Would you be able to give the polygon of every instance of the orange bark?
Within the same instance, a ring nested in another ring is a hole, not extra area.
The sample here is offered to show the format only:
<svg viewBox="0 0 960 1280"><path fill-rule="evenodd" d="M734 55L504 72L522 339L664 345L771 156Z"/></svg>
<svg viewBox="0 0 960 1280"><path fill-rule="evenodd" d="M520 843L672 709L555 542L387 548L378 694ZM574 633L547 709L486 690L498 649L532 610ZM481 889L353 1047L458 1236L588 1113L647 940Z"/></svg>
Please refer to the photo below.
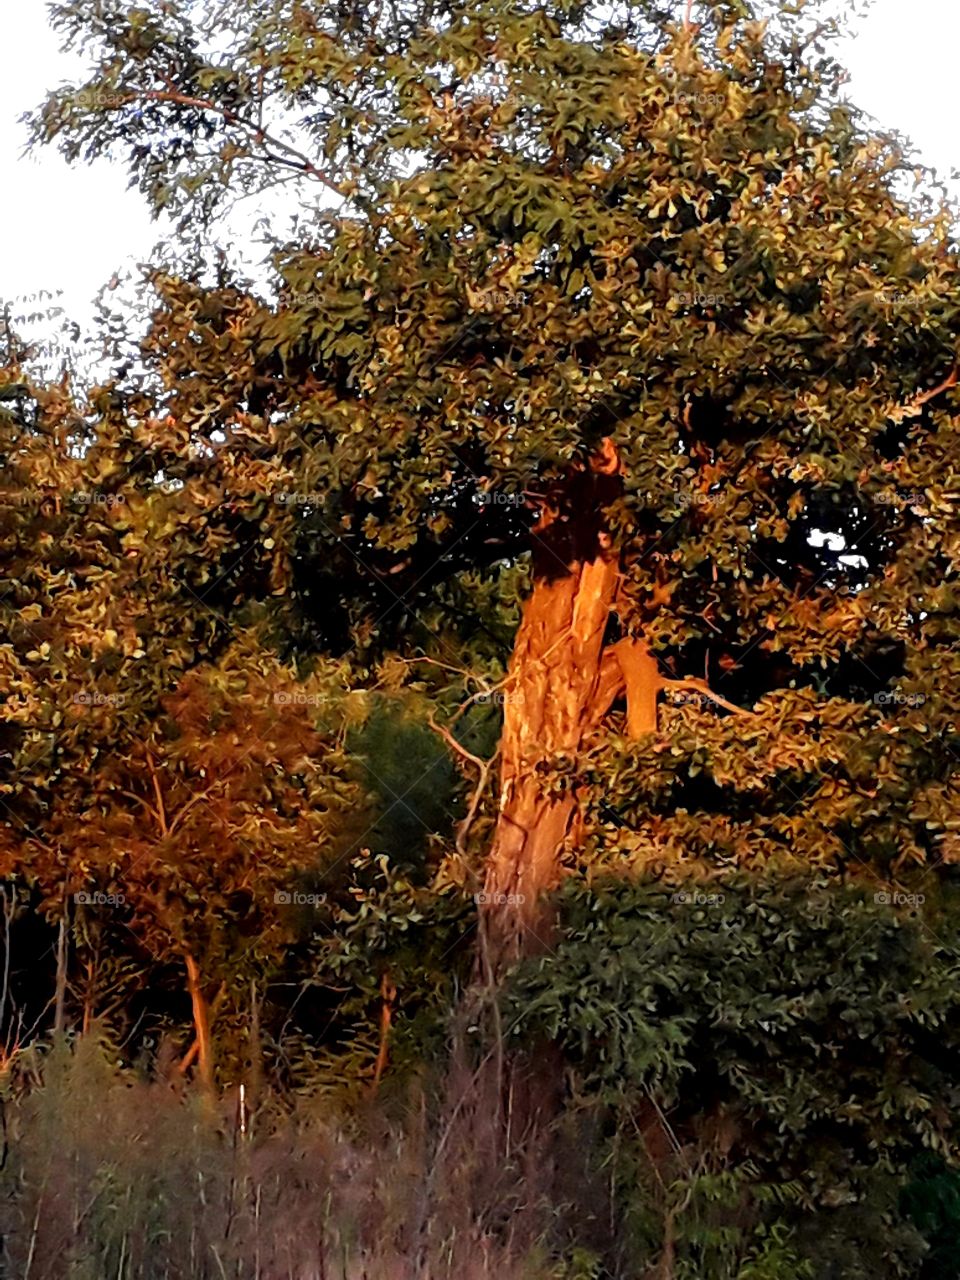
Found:
<svg viewBox="0 0 960 1280"><path fill-rule="evenodd" d="M560 882L564 850L577 838L577 803L573 791L547 793L542 766L562 755L574 756L625 686L628 697L628 733L633 737L656 729L657 694L662 684L655 657L641 641L629 639L607 644L608 625L619 585L619 558L603 526L604 509L618 489L618 462L607 441L604 450L590 467L572 475L570 485L536 530L533 591L526 602L511 661L501 743L501 783L498 819L485 882L485 908L494 969L549 944L549 918L542 908L541 897Z"/></svg>
<svg viewBox="0 0 960 1280"><path fill-rule="evenodd" d="M197 1056L198 1070L201 1086L205 1094L212 1097L215 1090L212 1045L210 1029L209 1007L203 992L199 969L195 958L187 952L184 956L188 979L188 988L192 1005L196 1041L198 1048Z"/></svg>

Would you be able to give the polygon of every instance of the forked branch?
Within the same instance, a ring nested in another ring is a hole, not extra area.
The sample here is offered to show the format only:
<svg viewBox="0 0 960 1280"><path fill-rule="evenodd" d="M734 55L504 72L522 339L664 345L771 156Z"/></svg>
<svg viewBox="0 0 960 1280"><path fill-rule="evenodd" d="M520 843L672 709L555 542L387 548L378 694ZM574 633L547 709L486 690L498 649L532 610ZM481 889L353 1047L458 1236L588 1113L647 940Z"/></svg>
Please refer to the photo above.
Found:
<svg viewBox="0 0 960 1280"><path fill-rule="evenodd" d="M428 722L431 728L442 737L454 752L478 769L478 780L465 816L458 826L455 845L458 854L462 857L466 857L466 841L489 783L490 773L500 753L499 744L493 755L486 761L470 752L460 744L450 730L439 724L430 715Z"/></svg>

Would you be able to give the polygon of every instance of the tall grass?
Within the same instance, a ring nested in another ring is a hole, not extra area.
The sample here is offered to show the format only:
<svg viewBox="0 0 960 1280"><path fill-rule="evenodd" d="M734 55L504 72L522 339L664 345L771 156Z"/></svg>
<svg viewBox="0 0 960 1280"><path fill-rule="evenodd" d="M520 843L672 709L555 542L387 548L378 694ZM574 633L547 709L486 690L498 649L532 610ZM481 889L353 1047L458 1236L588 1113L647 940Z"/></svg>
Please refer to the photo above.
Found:
<svg viewBox="0 0 960 1280"><path fill-rule="evenodd" d="M572 1165L553 1150L518 1147L516 1156L504 1159L497 1122L485 1114L485 1103L451 1085L440 1102L421 1092L391 1115L374 1103L361 1114L335 1119L302 1102L293 1112L267 1101L251 1116L240 1116L235 1095L213 1106L186 1092L115 1068L105 1045L88 1035L71 1046L61 1042L29 1071L9 1069L3 1093L5 1143L0 1185L4 1274L26 1280L495 1280L570 1280L595 1274L584 1254L581 1264L561 1263L557 1242L577 1214L579 1180L571 1178L571 1198L564 1203L546 1189L572 1173Z"/></svg>

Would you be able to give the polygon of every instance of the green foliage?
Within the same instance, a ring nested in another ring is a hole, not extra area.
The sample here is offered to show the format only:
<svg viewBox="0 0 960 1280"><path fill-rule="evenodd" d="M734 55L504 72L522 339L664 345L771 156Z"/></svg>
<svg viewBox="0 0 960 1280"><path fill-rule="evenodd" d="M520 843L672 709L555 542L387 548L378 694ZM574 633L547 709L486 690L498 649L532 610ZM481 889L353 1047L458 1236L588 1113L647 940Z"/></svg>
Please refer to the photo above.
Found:
<svg viewBox="0 0 960 1280"><path fill-rule="evenodd" d="M826 1275L828 1260L846 1276L910 1275L919 1239L896 1199L920 1147L953 1162L958 1081L953 1070L960 1024L955 904L921 913L836 882L777 874L759 878L741 874L699 881L569 884L560 897L560 936L549 954L521 966L512 981L505 1014L517 1043L544 1034L563 1047L575 1097L612 1113L622 1142L634 1124L641 1154L633 1172L648 1186L658 1162L656 1142L670 1135L662 1169L678 1171L677 1249L684 1248L691 1275L726 1277L753 1222L790 1226L789 1247Z"/></svg>
<svg viewBox="0 0 960 1280"><path fill-rule="evenodd" d="M311 12L291 3L159 6L113 15L61 5L62 29L85 41L93 78L85 88L59 90L33 120L36 138L56 139L68 154L121 154L155 205L209 214L236 193L261 192L277 176L340 199L292 238L275 229L271 296L257 296L221 262L216 284L191 269L155 271L153 324L142 350L150 379L102 390L88 463L112 470L135 462L144 503L170 505L180 578L223 618L264 600L284 644L360 657L396 648L449 661L471 623L505 639L504 652L471 646L484 663L503 662L522 562L573 461L611 438L622 460L623 494L606 516L619 547L624 575L614 621L617 631L644 637L672 676L700 676L758 719L746 726L724 720L709 700L664 709L663 736L626 761L604 729L586 780L602 793L620 781L640 854L671 862L691 851L728 865L766 862L789 847L803 862L949 864L956 856L956 391L944 384L956 360L959 307L952 214L929 187L908 201L897 183L910 158L842 103L825 30L810 36L818 5L698 4L698 31L685 33L655 4L595 7L490 3L409 5L399 22L376 5ZM463 595L483 586L451 646ZM179 495L158 494L157 477L183 484ZM132 553L143 535L121 520Z"/></svg>
<svg viewBox="0 0 960 1280"><path fill-rule="evenodd" d="M363 786L375 799L370 829L364 837L373 854L389 857L393 863L422 882L429 867L429 838L439 831L449 830L455 801L456 772L448 750L426 722L422 707L418 716L416 707L384 699L376 701L367 716L347 737L347 749L359 765Z"/></svg>
<svg viewBox="0 0 960 1280"><path fill-rule="evenodd" d="M925 1151L916 1160L911 1169L911 1180L902 1195L901 1204L904 1211L929 1243L930 1251L920 1272L921 1280L949 1280L958 1273L957 1241L960 1218L960 1175L939 1156Z"/></svg>

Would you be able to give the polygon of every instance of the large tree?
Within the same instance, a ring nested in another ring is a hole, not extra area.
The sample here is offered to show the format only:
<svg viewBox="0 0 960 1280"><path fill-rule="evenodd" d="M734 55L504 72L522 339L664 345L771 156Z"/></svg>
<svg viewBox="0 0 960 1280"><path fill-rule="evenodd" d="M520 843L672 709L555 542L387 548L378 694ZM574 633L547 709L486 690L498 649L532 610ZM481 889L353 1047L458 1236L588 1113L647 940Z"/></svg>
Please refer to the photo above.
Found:
<svg viewBox="0 0 960 1280"><path fill-rule="evenodd" d="M533 1082L541 1095L561 1054L579 1107L601 1117L618 1214L577 1223L613 1275L911 1275L922 1246L900 1193L951 1219L957 1021L952 866L957 860L957 259L953 215L895 140L875 134L847 104L813 5L279 4L174 0L133 9L86 1L58 7L59 23L90 55L89 82L54 93L33 124L75 158L109 154L177 224L167 261L150 276L149 331L97 388L44 384L15 343L0 378L3 723L0 766L4 868L39 884L51 915L82 885L129 893L129 925L172 956L178 989L192 956L194 1015L242 973L296 989L276 1019L280 1041L307 987L301 1014L376 1083L388 1059L426 1055L401 1035L464 973L462 889L484 890L481 957L504 982L490 1021L509 1043L554 1041ZM245 195L275 209L268 277L254 288L234 261L220 214ZM323 903L321 948L289 935L277 887L294 866ZM489 1124L481 1087L454 1105L478 1151L489 1137L503 1173L503 1128ZM79 902L73 923L122 936L115 916ZM523 1130L524 1070L508 1072L510 1131ZM476 1061L501 1066L499 1038Z"/></svg>
<svg viewBox="0 0 960 1280"><path fill-rule="evenodd" d="M209 246L223 203L285 182L302 197L297 235L275 234L274 297L231 280L222 255L214 280L181 268L154 278L159 302L137 369L104 391L105 423L121 416L143 451L131 462L147 487L159 476L205 486L207 534L234 546L214 603L284 592L299 646L388 644L460 583L502 583L496 614L523 605L504 686L496 823L483 871L495 948L506 959L546 936L539 900L577 860L626 859L632 867L762 865L777 860L869 866L885 878L956 857L956 444L957 266L951 218L922 185L904 195L911 168L896 140L873 133L847 104L809 6L736 3L599 5L510 0L391 4L165 3L128 8L105 2L57 5L58 25L90 55L90 81L55 93L33 119L36 138L56 140L69 156L122 159L150 201Z"/></svg>

